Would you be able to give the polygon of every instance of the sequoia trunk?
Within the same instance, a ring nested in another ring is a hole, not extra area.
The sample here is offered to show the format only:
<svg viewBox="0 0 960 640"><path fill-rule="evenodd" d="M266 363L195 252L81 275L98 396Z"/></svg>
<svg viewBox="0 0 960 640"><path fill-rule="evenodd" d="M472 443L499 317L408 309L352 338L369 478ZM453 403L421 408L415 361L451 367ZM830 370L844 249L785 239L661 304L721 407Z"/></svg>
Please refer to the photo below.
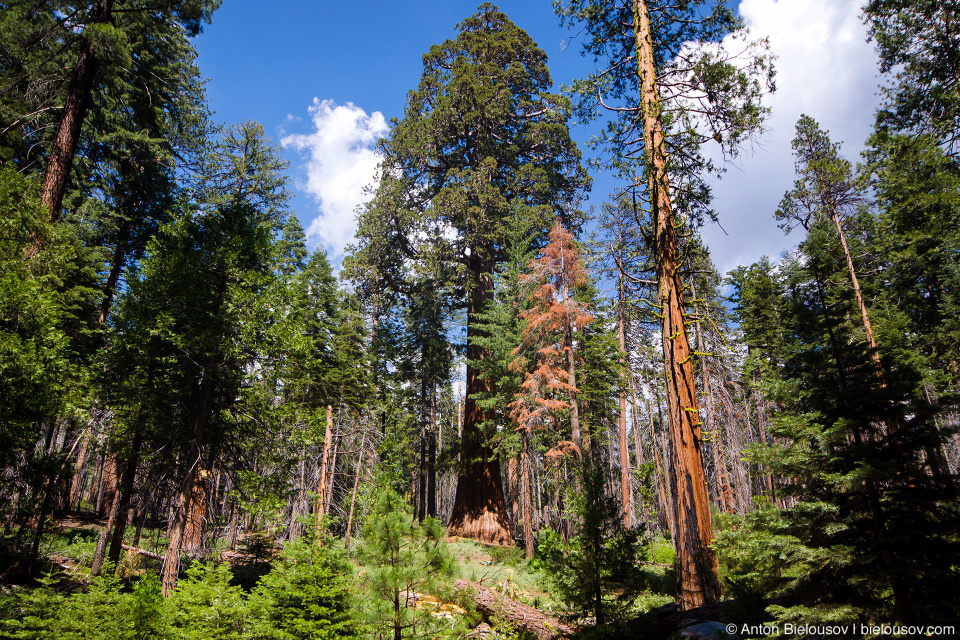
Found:
<svg viewBox="0 0 960 640"><path fill-rule="evenodd" d="M512 543L511 530L503 492L499 462L488 445L481 425L491 417L488 412L479 407L474 399L474 394L491 391L491 383L480 376L476 367L470 363L486 358L485 350L469 339L477 334L475 317L493 296L492 266L476 261L471 265L474 276L475 288L471 295L467 318L468 345L467 350L466 389L462 433L461 468L448 531L449 535L476 539L482 542L507 545Z"/></svg>

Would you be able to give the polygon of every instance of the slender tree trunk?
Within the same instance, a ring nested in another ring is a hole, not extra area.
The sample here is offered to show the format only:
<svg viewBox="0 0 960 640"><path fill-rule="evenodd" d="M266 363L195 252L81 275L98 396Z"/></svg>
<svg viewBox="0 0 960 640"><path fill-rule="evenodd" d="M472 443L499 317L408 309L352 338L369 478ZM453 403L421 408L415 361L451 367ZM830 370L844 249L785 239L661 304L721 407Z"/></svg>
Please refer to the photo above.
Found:
<svg viewBox="0 0 960 640"><path fill-rule="evenodd" d="M522 526L521 521L520 495L519 484L518 468L520 464L520 456L513 456L509 458L507 476L507 499L509 503L512 519L518 535Z"/></svg>
<svg viewBox="0 0 960 640"><path fill-rule="evenodd" d="M128 511L130 507L139 460L140 448L142 444L142 435L137 428L131 448L131 455L124 465L123 472L121 476L119 492L117 500L119 504L119 510L115 519L108 559L117 563L119 560L128 519Z"/></svg>
<svg viewBox="0 0 960 640"><path fill-rule="evenodd" d="M643 122L643 135L650 177L651 203L656 224L655 258L659 292L669 426L673 452L675 493L677 596L678 604L683 610L716 603L720 593L715 556L711 549L712 531L702 458L700 423L677 257L676 221L672 213L664 136L661 125L659 99L656 85L653 46L645 0L634 0L634 21Z"/></svg>
<svg viewBox="0 0 960 640"><path fill-rule="evenodd" d="M654 424L650 397L647 398L649 425L651 430L652 446L654 456L655 468L660 490L661 502L663 506L663 511L667 524L667 530L671 533L671 537L675 536L674 516L673 493L667 478L667 474L661 462L660 447Z"/></svg>
<svg viewBox="0 0 960 640"><path fill-rule="evenodd" d="M90 441L90 431L88 427L81 436L82 440L81 448L78 454L74 473L72 478L69 496L69 504L78 506L87 473L86 467L88 458Z"/></svg>
<svg viewBox="0 0 960 640"><path fill-rule="evenodd" d="M363 460L365 443L365 432L362 436L358 455L358 459L355 472L354 484L352 492L347 522L345 540L345 548L349 549L355 511L356 500L359 484Z"/></svg>
<svg viewBox="0 0 960 640"><path fill-rule="evenodd" d="M229 550L235 550L237 543L240 523L239 520L240 509L237 503L234 500L231 504L231 518L230 523L229 546Z"/></svg>
<svg viewBox="0 0 960 640"><path fill-rule="evenodd" d="M129 234L133 223L132 219L127 219L119 229L117 244L111 261L111 265L100 306L98 317L98 323L102 328L107 321L114 297L117 285L126 260L126 251Z"/></svg>
<svg viewBox="0 0 960 640"><path fill-rule="evenodd" d="M834 223L837 230L844 254L852 287L854 291L858 307L860 313L872 359L880 375L882 376L882 368L879 354L874 336L873 329L863 297L852 258L839 216L834 212L830 216Z"/></svg>
<svg viewBox="0 0 960 640"><path fill-rule="evenodd" d="M532 465L530 452L531 430L529 425L525 425L521 432L522 441L521 460L521 497L524 537L526 558L533 558L535 549L533 536L531 488Z"/></svg>
<svg viewBox="0 0 960 640"><path fill-rule="evenodd" d="M437 516L436 475L436 432L437 428L436 413L436 385L434 384L431 392L430 425L427 434L427 515L433 517Z"/></svg>
<svg viewBox="0 0 960 640"><path fill-rule="evenodd" d="M111 531L115 524L117 517L121 510L119 491L114 487L113 496L109 498L111 504L107 521L99 535L92 560L90 573L94 576L100 576L106 556L107 546ZM114 467L113 471L114 475L120 475L122 466L119 460L114 456Z"/></svg>
<svg viewBox="0 0 960 640"><path fill-rule="evenodd" d="M618 276L618 334L620 349L621 383L619 393L619 448L621 492L622 507L625 527L630 528L634 527L634 516L633 499L630 478L630 470L627 431L627 405L626 398L628 369L626 359L626 344L625 311L622 274Z"/></svg>
<svg viewBox="0 0 960 640"><path fill-rule="evenodd" d="M426 404L426 380L421 380L421 409L422 413L420 421L419 446L419 459L418 468L419 476L418 480L417 505L417 513L418 519L422 522L426 516L426 511L427 457L427 447L426 443L427 435L427 417L424 405Z"/></svg>
<svg viewBox="0 0 960 640"><path fill-rule="evenodd" d="M332 438L333 444L328 471L328 477L326 490L326 494L324 500L326 507L325 513L329 513L333 505L334 491L334 487L336 476L336 471L337 461L339 454L339 450L340 438L337 432L337 422L334 422L333 427L334 429Z"/></svg>
<svg viewBox="0 0 960 640"><path fill-rule="evenodd" d="M330 475L329 463L332 445L333 418L332 417L332 406L328 405L326 411L326 426L317 493L318 495L318 503L316 513L316 522L319 527L323 517L327 514L326 489L329 473Z"/></svg>
<svg viewBox="0 0 960 640"><path fill-rule="evenodd" d="M71 80L67 97L55 137L49 155L49 159L45 172L41 200L48 212L50 221L56 221L59 216L73 159L79 142L80 134L89 104L95 77L99 64L89 39L85 35L81 40L81 50ZM88 25L107 23L110 19L114 0L96 0L90 15Z"/></svg>

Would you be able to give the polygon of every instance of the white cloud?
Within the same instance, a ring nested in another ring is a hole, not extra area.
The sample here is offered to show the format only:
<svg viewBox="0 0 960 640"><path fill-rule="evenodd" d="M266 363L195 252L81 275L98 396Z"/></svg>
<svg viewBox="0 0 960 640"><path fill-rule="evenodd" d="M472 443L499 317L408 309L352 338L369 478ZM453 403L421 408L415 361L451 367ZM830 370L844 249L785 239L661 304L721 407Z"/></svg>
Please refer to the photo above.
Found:
<svg viewBox="0 0 960 640"><path fill-rule="evenodd" d="M373 148L378 139L388 132L389 128L383 114L376 111L369 115L361 108L349 102L344 105L337 105L332 101L315 99L309 110L315 131L309 134L293 134L282 138L281 143L302 152L307 151L305 161L306 181L298 186L313 197L318 205L318 216L311 221L307 228L308 238L322 241L332 252L334 257L341 255L346 244L352 242L356 228L354 209L366 199L364 188L372 183L379 157Z"/></svg>
<svg viewBox="0 0 960 640"><path fill-rule="evenodd" d="M721 272L755 261L763 254L776 258L780 252L796 244L800 237L793 235L785 237L772 217L784 193L792 187L794 179L794 161L790 145L799 116L804 113L816 119L835 142L843 141L843 153L854 162L869 134L878 100L876 57L871 43L866 42L866 29L860 18L860 0L741 0L739 11L750 27L752 38L768 37L775 56L777 92L768 99L774 113L767 124L768 130L755 150L744 155L715 186L715 207L727 236L715 225L707 225L704 235Z"/></svg>

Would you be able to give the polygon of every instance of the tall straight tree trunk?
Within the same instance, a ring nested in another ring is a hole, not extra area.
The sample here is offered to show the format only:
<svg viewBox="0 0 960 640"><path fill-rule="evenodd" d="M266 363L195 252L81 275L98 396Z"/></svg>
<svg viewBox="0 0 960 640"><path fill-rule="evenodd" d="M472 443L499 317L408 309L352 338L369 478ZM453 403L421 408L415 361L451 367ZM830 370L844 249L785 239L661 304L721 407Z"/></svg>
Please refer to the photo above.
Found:
<svg viewBox="0 0 960 640"><path fill-rule="evenodd" d="M436 413L436 385L433 383L431 392L430 425L427 434L427 515L433 517L437 516L436 475L436 432L437 428Z"/></svg>
<svg viewBox="0 0 960 640"><path fill-rule="evenodd" d="M475 286L471 293L467 316L467 354L466 387L462 427L461 468L448 529L448 535L477 539L482 542L507 545L512 542L511 529L502 487L500 464L486 441L486 437L480 425L491 418L490 412L479 407L474 399L475 394L491 391L491 383L480 376L476 366L470 363L487 358L487 352L470 338L478 334L475 319L493 297L492 264L477 259L471 266ZM477 257L483 253L477 249L470 254Z"/></svg>
<svg viewBox="0 0 960 640"><path fill-rule="evenodd" d="M128 512L132 498L137 469L139 464L140 448L142 444L142 436L138 427L131 448L131 455L125 463L121 478L118 498L119 508L113 527L113 532L108 557L113 562L119 562L121 550L128 520Z"/></svg>
<svg viewBox="0 0 960 640"><path fill-rule="evenodd" d="M132 219L127 219L119 229L117 244L111 260L111 265L100 306L98 317L98 323L102 328L105 324L111 309L120 275L126 262L126 254L127 244L131 228L133 224Z"/></svg>
<svg viewBox="0 0 960 640"><path fill-rule="evenodd" d="M86 468L89 455L90 443L90 428L88 427L81 435L82 441L80 450L78 454L74 473L72 477L69 498L70 505L76 505L79 509L79 503L87 474Z"/></svg>
<svg viewBox="0 0 960 640"><path fill-rule="evenodd" d="M209 518L209 506L210 472L198 466L195 471L193 486L193 494L190 501L190 506L182 539L182 550L191 553L198 553L204 548L203 538Z"/></svg>
<svg viewBox="0 0 960 640"><path fill-rule="evenodd" d="M634 527L634 516L633 499L631 487L627 431L627 405L626 401L628 368L626 358L626 338L625 317L622 272L618 278L618 336L620 348L621 383L619 393L619 452L622 507L625 527L630 528Z"/></svg>
<svg viewBox="0 0 960 640"><path fill-rule="evenodd" d="M115 524L118 515L121 509L119 491L115 488L110 502L111 504L106 524L99 534L95 548L91 564L90 574L94 576L100 576L106 555L108 542L110 539L110 533ZM114 456L114 467L113 474L118 475L124 473L121 469L122 465L119 459Z"/></svg>
<svg viewBox="0 0 960 640"><path fill-rule="evenodd" d="M521 490L521 504L526 558L534 558L533 525L531 491L532 464L530 452L530 443L532 435L529 425L525 425L521 431L522 442L520 478Z"/></svg>
<svg viewBox="0 0 960 640"><path fill-rule="evenodd" d="M677 257L678 253L677 224L672 212L664 135L661 124L659 98L656 85L654 53L648 11L644 0L634 0L634 21L642 112L644 144L649 172L651 207L656 224L655 257L659 292L669 430L672 444L675 496L675 537L678 605L684 610L718 602L720 591L715 557L711 549L712 535L709 504L702 459L700 423Z"/></svg>
<svg viewBox="0 0 960 640"><path fill-rule="evenodd" d="M419 475L417 489L417 514L418 518L421 522L426 518L427 468L427 419L425 407L427 391L426 390L426 380L421 380L421 412L419 440L419 456L418 469Z"/></svg>
<svg viewBox="0 0 960 640"><path fill-rule="evenodd" d="M89 39L85 35L81 40L81 48L70 83L63 111L49 155L48 163L45 172L41 200L49 215L50 221L56 221L59 217L69 175L88 107L99 62ZM113 6L113 0L96 0L87 25L109 23Z"/></svg>
<svg viewBox="0 0 960 640"><path fill-rule="evenodd" d="M332 442L333 421L332 414L332 406L328 405L326 411L326 426L317 493L318 495L318 503L316 513L316 521L318 526L321 522L323 517L327 514L326 489L329 473L330 475L329 463L331 454Z"/></svg>

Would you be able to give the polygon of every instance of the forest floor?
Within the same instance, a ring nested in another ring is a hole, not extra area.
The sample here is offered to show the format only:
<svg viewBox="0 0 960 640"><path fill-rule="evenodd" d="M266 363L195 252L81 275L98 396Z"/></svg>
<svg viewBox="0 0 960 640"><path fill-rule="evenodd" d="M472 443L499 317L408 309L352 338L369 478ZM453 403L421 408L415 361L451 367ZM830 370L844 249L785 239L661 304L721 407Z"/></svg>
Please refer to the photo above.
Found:
<svg viewBox="0 0 960 640"><path fill-rule="evenodd" d="M503 597L533 608L547 616L561 620L588 631L594 623L592 618L575 616L557 591L555 579L543 563L526 559L522 548L485 545L463 538L446 538L444 543L456 562L456 579L479 585ZM78 586L86 583L97 539L105 523L89 513L63 517L51 523L40 547L41 574L56 577ZM604 638L643 637L649 640L665 639L688 619L719 620L723 612L719 607L684 613L678 612L663 588L642 593L620 619L619 632L601 634ZM235 549L230 549L226 538L215 538L206 557L229 563L236 584L249 592L270 569L280 552L280 544L269 532L258 531L241 535ZM117 568L117 575L128 579L160 568L160 559L166 550L167 541L161 529L144 527L135 549L127 547ZM11 585L30 584L18 566L18 556L9 552L0 552L0 589L7 593ZM661 541L654 546L654 562L647 562L651 570L663 575L670 563L672 550L667 542ZM124 542L132 547L134 531L131 526ZM364 571L364 567L357 565L358 575ZM609 595L619 595L615 586ZM584 637L593 637L589 631Z"/></svg>

